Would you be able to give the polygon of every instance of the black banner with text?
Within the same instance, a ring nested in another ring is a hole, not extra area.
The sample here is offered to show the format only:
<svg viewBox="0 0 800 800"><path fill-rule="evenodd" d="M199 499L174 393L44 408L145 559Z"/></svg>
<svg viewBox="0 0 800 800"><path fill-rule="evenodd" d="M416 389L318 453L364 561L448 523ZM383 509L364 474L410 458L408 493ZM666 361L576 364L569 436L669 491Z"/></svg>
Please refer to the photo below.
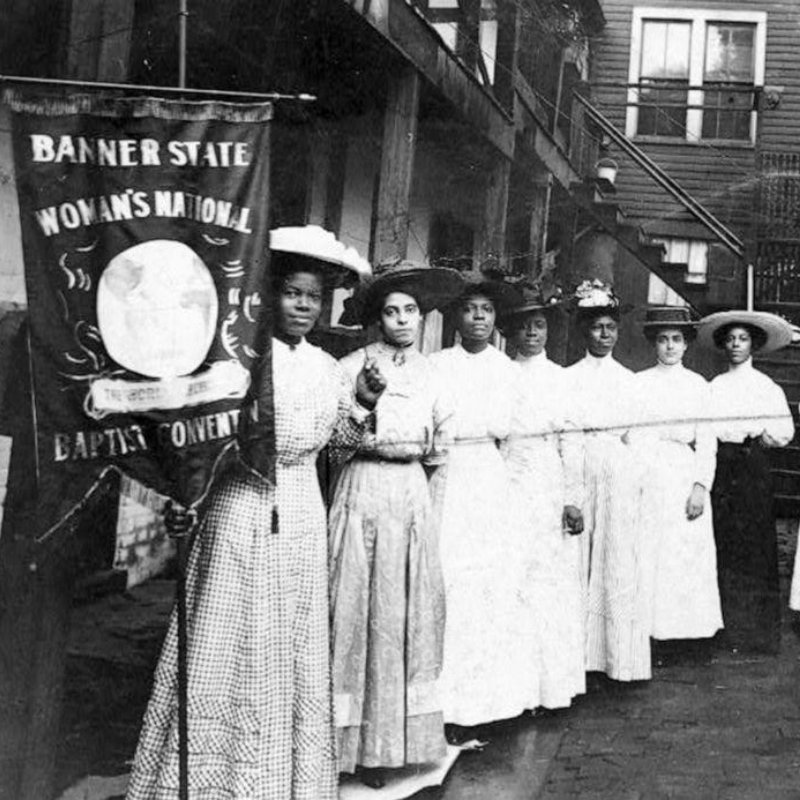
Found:
<svg viewBox="0 0 800 800"><path fill-rule="evenodd" d="M232 451L256 361L271 375L268 330L271 305L267 297L269 146L270 104L241 105L79 95L59 99L26 97L10 92L5 97L13 112L13 139L30 320L30 351L39 489L52 526L64 518L112 467L187 505L203 495L223 454ZM272 443L271 398L259 397L257 430ZM271 478L271 463L264 463L259 471Z"/></svg>

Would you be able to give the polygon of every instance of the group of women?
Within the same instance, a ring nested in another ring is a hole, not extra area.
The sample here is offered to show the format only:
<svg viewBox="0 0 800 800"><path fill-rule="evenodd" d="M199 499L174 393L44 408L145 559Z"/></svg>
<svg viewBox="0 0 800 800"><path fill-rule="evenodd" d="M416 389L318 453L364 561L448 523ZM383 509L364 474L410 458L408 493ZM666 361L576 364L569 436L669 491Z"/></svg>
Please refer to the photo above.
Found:
<svg viewBox="0 0 800 800"><path fill-rule="evenodd" d="M583 284L572 299L586 344L586 357L564 370L545 355L548 328L561 303L536 289L405 262L390 265L357 290L350 311L364 327L377 324L378 340L337 361L305 341L322 311L324 291L355 265L335 240L322 247L311 229L284 230L273 238L275 325L272 354L276 440L276 483L265 482L243 459L217 485L204 510L188 566L189 668L189 774L191 798L336 798L338 772L356 772L365 784L380 787L390 769L441 760L448 746L480 735L484 724L540 709L565 707L586 688L586 672L598 671L623 682L651 677L650 640L709 638L726 623L736 647L776 645L777 555L768 499L765 447L786 444L795 432L782 390L751 366L751 350L783 346L789 327L775 316L730 312L703 320L699 335L727 353L731 369L710 384L682 366L682 357L697 329L683 309L650 309L645 326L659 363L636 375L613 359L621 308L611 289L596 282ZM128 798L178 797L176 625L173 620L165 642L135 759ZM455 321L457 343L426 358L416 346L422 316L436 308ZM325 446L335 474L326 514L315 463ZM513 346L514 360L493 345L496 326ZM713 485L714 527L708 500Z"/></svg>

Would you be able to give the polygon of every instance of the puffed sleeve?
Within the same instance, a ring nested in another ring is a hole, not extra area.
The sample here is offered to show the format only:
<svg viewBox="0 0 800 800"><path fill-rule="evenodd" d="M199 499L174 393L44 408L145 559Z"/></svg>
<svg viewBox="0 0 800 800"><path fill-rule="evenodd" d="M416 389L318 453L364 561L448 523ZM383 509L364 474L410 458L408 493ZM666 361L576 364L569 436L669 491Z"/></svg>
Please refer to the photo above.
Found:
<svg viewBox="0 0 800 800"><path fill-rule="evenodd" d="M697 385L696 421L694 447L695 455L695 482L700 484L710 491L715 477L717 445L717 439L715 427L709 413L713 403L711 387L702 377Z"/></svg>
<svg viewBox="0 0 800 800"><path fill-rule="evenodd" d="M784 447L793 439L795 432L795 427L784 391L779 385L766 376L767 380L764 384L764 403L765 409L764 428L761 436L764 444L770 447Z"/></svg>

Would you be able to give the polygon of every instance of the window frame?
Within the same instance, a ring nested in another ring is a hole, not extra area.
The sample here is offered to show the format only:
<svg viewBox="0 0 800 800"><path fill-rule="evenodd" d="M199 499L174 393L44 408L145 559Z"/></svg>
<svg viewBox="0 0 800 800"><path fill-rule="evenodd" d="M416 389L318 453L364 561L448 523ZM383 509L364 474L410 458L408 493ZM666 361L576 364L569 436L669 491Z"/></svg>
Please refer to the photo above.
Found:
<svg viewBox="0 0 800 800"><path fill-rule="evenodd" d="M691 22L689 69L689 87L699 87L703 85L707 24L712 23L742 23L755 25L753 85L756 93L764 84L767 26L767 11L737 11L721 9L656 7L638 6L632 10L631 40L628 79L626 119L626 137L642 141L656 141L666 143L683 143L723 142L738 146L751 146L755 143L757 127L757 110L751 111L749 139L730 139L702 138L704 91L698 88L689 88L687 95L686 132L682 137L643 135L637 133L639 110L638 101L644 20L665 21L687 21Z"/></svg>

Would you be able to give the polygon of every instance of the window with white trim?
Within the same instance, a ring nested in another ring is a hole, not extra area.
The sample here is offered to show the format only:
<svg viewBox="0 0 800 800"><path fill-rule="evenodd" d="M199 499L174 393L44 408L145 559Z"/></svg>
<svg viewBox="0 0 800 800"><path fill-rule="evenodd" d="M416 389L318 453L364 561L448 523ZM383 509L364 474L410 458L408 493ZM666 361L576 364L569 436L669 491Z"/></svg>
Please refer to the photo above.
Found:
<svg viewBox="0 0 800 800"><path fill-rule="evenodd" d="M763 85L767 14L762 12L637 7L633 11L626 132L629 137L664 137L690 141L703 140L754 142L756 128L755 89Z"/></svg>
<svg viewBox="0 0 800 800"><path fill-rule="evenodd" d="M684 265L683 281L688 284L703 285L707 284L708 252L708 242L701 240L672 238L672 237L652 238L653 243L662 244L665 250L663 262L674 265ZM686 301L660 278L656 275L651 273L649 281L648 294L648 303L655 305L687 305Z"/></svg>
<svg viewBox="0 0 800 800"><path fill-rule="evenodd" d="M653 273L649 275L648 296L648 304L659 306L673 306L684 307L688 306L688 302L673 289L666 284L660 277Z"/></svg>

